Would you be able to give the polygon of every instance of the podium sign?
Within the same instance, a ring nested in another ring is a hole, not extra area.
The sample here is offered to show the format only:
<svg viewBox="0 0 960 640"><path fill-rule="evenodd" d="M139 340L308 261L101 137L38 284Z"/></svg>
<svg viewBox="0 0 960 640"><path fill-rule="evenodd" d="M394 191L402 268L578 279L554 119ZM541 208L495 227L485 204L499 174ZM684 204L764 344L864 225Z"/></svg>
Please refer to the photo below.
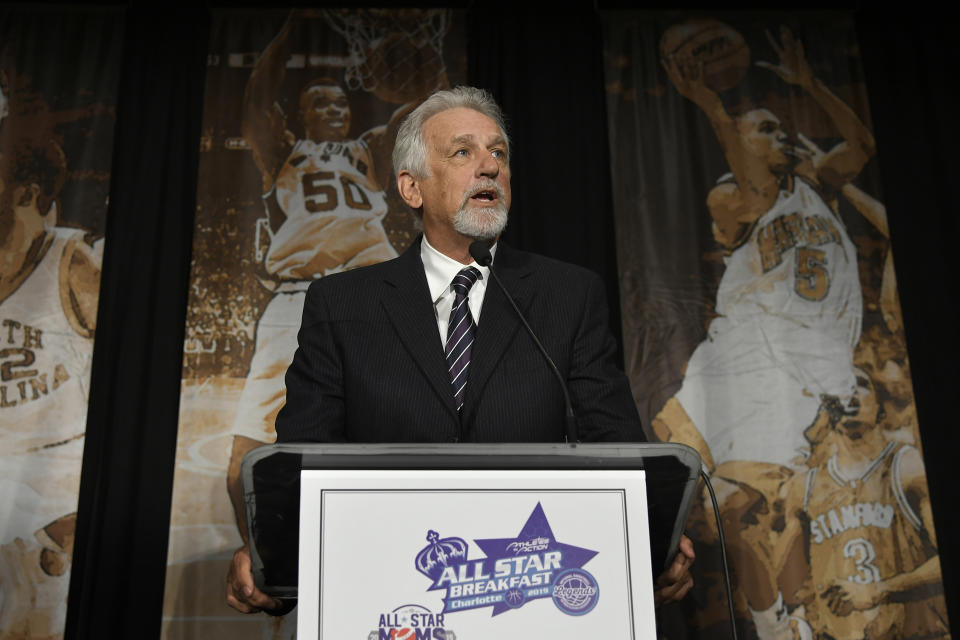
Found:
<svg viewBox="0 0 960 640"><path fill-rule="evenodd" d="M645 472L641 470L336 470L304 470L301 477L298 630L299 640L471 640L494 637L503 640L608 638L655 639L652 575Z"/></svg>

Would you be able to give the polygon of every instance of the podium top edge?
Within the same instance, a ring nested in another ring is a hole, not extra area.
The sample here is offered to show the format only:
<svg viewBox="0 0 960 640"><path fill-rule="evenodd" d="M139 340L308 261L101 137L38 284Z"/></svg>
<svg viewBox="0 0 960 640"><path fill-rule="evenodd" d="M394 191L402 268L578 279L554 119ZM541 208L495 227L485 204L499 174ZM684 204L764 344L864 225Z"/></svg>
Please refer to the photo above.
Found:
<svg viewBox="0 0 960 640"><path fill-rule="evenodd" d="M393 468L398 461L404 461L403 466L429 467L434 466L446 468L460 466L490 469L529 465L533 468L548 468L554 464L567 468L583 465L587 468L620 467L645 468L645 461L670 457L690 470L691 477L698 475L701 464L700 455L689 446L677 443L594 443L578 444L556 443L389 443L367 444L345 443L285 443L262 446L249 452L242 461L244 468L274 454L290 454L302 456L302 468L328 468L332 463L339 468L347 468L354 459L359 466L366 467L380 460Z"/></svg>

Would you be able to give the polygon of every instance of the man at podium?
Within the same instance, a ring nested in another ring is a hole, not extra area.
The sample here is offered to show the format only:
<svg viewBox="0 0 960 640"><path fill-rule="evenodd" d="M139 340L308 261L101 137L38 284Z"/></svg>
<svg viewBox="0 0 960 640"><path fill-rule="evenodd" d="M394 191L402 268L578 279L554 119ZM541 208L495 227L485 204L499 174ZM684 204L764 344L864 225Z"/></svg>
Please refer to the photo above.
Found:
<svg viewBox="0 0 960 640"><path fill-rule="evenodd" d="M296 354L286 376L287 397L276 423L278 442L562 442L567 431L564 385L568 391L579 439L586 441L641 441L645 439L626 377L616 364L616 346L608 327L604 287L599 277L586 269L517 250L497 241L507 222L511 197L509 143L500 108L485 91L468 86L434 93L407 117L399 130L393 156L398 192L422 221L423 234L403 255L387 262L326 277L312 283L307 294ZM227 578L227 604L243 612L278 610L280 602L258 591L253 583L248 549L237 550ZM691 587L692 544L685 538L671 567L657 579L656 602L681 599ZM507 298L512 296L553 363L547 361ZM491 257L503 289L491 279Z"/></svg>

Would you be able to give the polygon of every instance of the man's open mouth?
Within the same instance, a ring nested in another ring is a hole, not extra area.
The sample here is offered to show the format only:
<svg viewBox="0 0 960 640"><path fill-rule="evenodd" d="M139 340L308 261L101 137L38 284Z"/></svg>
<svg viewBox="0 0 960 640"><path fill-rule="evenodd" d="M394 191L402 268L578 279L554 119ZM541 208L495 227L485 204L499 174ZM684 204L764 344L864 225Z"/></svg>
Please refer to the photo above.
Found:
<svg viewBox="0 0 960 640"><path fill-rule="evenodd" d="M494 190L482 190L472 195L470 199L475 201L486 202L495 202L498 198L498 193Z"/></svg>

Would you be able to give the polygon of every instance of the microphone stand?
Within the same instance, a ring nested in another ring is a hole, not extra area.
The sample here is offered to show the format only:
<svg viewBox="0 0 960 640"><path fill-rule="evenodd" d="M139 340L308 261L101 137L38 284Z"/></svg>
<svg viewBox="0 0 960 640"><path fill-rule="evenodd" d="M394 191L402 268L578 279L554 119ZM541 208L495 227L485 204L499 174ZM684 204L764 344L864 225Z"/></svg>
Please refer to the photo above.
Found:
<svg viewBox="0 0 960 640"><path fill-rule="evenodd" d="M490 273L514 310L518 317L540 352L546 360L551 370L559 382L565 400L565 442L572 444L579 444L578 431L575 414L570 399L566 383L553 360L547 352L511 296L491 266L493 259L489 249L483 241L474 241L469 248L470 254L478 264L490 268Z"/></svg>

